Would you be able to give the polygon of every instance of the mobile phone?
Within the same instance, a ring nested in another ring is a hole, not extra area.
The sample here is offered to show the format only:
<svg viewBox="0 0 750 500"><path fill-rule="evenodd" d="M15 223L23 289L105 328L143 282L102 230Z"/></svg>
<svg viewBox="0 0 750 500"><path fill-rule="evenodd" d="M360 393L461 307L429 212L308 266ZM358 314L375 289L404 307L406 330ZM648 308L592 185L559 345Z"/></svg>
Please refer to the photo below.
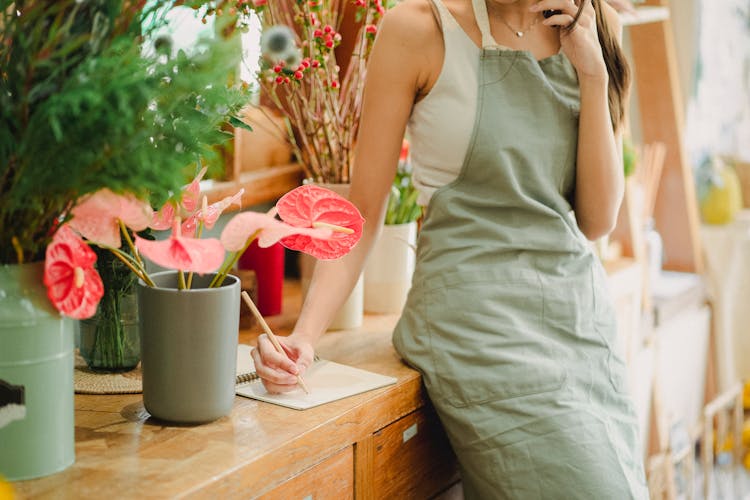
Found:
<svg viewBox="0 0 750 500"><path fill-rule="evenodd" d="M552 17L552 16L561 14L563 12L560 10L555 10L547 9L549 10L544 10L543 13L544 18L547 18Z"/></svg>

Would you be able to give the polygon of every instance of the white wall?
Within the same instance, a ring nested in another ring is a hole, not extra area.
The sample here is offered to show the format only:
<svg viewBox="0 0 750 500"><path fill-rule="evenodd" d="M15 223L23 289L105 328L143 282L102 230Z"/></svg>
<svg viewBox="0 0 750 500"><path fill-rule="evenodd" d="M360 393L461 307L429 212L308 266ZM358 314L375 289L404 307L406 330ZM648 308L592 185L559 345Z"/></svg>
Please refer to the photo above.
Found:
<svg viewBox="0 0 750 500"><path fill-rule="evenodd" d="M694 165L706 154L718 154L731 156L750 161L750 0L672 0L672 15L676 40L676 46L683 76L683 84L687 105L685 137L687 154Z"/></svg>

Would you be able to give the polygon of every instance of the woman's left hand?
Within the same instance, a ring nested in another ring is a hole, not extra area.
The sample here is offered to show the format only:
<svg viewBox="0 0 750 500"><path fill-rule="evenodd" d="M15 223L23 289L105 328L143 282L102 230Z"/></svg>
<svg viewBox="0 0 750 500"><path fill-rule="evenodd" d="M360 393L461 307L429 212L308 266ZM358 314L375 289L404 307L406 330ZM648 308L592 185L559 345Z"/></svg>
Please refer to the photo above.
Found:
<svg viewBox="0 0 750 500"><path fill-rule="evenodd" d="M535 12L541 12L545 10L557 10L561 12L544 20L542 24L559 27L561 48L576 69L579 79L587 77L601 79L607 79L607 71L598 37L595 11L591 0L540 0L529 9ZM570 30L564 29L573 23L581 2L585 4L582 12L576 24Z"/></svg>

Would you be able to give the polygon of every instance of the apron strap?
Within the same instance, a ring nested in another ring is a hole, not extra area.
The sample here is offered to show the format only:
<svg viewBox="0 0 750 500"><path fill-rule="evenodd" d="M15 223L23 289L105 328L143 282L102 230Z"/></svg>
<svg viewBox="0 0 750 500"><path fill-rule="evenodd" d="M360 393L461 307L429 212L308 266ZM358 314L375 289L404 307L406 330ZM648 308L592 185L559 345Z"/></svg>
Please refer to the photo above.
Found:
<svg viewBox="0 0 750 500"><path fill-rule="evenodd" d="M482 36L482 49L494 48L497 49L503 48L495 40L491 33L488 15L485 0L472 0L472 4L476 21Z"/></svg>

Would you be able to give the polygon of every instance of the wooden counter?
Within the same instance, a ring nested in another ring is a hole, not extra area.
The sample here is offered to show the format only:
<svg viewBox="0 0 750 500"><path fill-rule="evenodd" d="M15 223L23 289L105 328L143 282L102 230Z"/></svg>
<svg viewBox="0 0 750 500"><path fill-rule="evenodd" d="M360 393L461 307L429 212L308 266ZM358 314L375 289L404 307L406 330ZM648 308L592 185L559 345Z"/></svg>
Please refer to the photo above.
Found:
<svg viewBox="0 0 750 500"><path fill-rule="evenodd" d="M397 316L366 316L362 329L327 333L316 348L322 357L398 378L397 384L301 412L237 396L231 415L211 423L194 426L168 425L150 418L143 406L141 395L75 395L76 463L67 470L44 478L13 483L20 498L84 499L89 498L332 498L428 498L457 481L453 456L424 394L418 373L403 364L391 345L391 332ZM281 335L289 332L299 306L299 291L288 283L283 315L268 318L270 326ZM241 343L253 343L259 329L240 331Z"/></svg>

